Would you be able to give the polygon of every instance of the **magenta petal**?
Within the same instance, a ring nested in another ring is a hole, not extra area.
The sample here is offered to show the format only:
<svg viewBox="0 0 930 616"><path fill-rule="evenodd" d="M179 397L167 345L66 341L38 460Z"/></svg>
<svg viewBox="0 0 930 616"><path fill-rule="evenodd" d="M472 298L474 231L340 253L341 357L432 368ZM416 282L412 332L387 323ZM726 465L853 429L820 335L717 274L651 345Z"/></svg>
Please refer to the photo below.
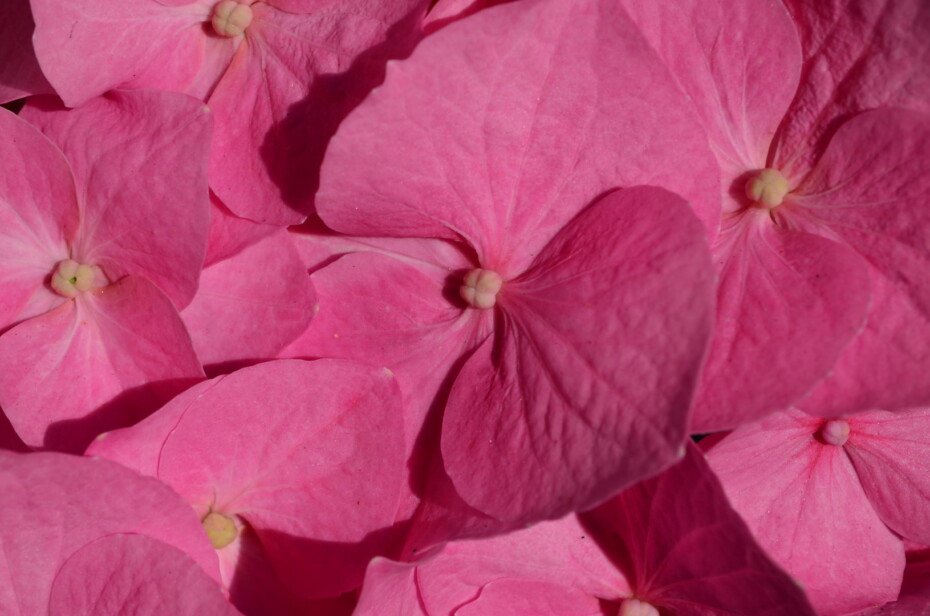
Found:
<svg viewBox="0 0 930 616"><path fill-rule="evenodd" d="M598 508L579 516L597 540L601 541L613 556L631 567L631 585L635 594L674 614L738 614L742 616L813 616L813 611L799 587L758 547L745 523L730 506L719 483L696 447L689 445L685 459L657 477L630 488Z"/></svg>
<svg viewBox="0 0 930 616"><path fill-rule="evenodd" d="M693 102L723 171L725 180L732 180L749 169L765 167L770 143L797 89L801 66L801 47L794 25L781 3L764 0L678 0L674 2L645 2L630 0L622 3L648 40L656 49L681 87Z"/></svg>
<svg viewBox="0 0 930 616"><path fill-rule="evenodd" d="M316 205L321 218L332 228L349 234L462 238L475 248L484 267L508 267L502 275L517 275L566 222L609 188L642 184L660 185L685 196L712 231L719 221L719 172L696 120L661 63L618 4L560 0L551 2L516 2L479 13L427 37L408 60L388 66L386 81L341 125L326 154Z"/></svg>
<svg viewBox="0 0 930 616"><path fill-rule="evenodd" d="M604 613L598 600L580 590L553 583L522 580L505 580L493 580L483 587L479 597L456 610L456 615L467 616L510 616L516 613L531 614L541 616L602 616Z"/></svg>
<svg viewBox="0 0 930 616"><path fill-rule="evenodd" d="M733 506L743 517L758 541L779 564L802 584L818 613L824 616L845 614L894 599L897 595L904 568L904 550L901 541L882 522L870 504L850 461L841 447L823 444L814 438L822 420L793 411L776 415L734 431L708 452L708 460L720 479Z"/></svg>
<svg viewBox="0 0 930 616"><path fill-rule="evenodd" d="M281 581L294 592L308 598L334 596L358 586L369 559L384 549L389 538L386 529L394 522L404 478L404 441L399 395L389 371L340 360L299 361L285 360L261 364L195 387L137 426L110 435L94 444L92 451L100 456L113 452L119 461L128 456L128 466L146 469L156 457L158 477L171 485L203 515L210 509L245 520L255 531ZM250 584L249 580L235 579L234 584Z"/></svg>
<svg viewBox="0 0 930 616"><path fill-rule="evenodd" d="M209 226L209 208L206 169L212 123L208 109L194 99L184 95L155 91L114 92L85 104L79 109L67 110L46 97L26 106L21 115L41 129L64 152L72 166L82 199L82 227L73 248L72 259L101 266L112 282L128 274L146 277L170 297L180 310L189 302L195 291L204 257Z"/></svg>
<svg viewBox="0 0 930 616"><path fill-rule="evenodd" d="M188 505L173 491L158 480L143 477L109 461L47 453L15 454L0 452L0 488L4 503L0 510L0 599L4 607L12 605L20 607L16 614L45 614L54 578L67 559L81 548L99 538L120 533L137 533L176 548L194 560L206 575L218 580L217 559L196 516Z"/></svg>
<svg viewBox="0 0 930 616"><path fill-rule="evenodd" d="M31 38L34 28L29 0L5 0L0 6L0 69L0 104L31 95L49 93L52 89L42 72L35 56Z"/></svg>
<svg viewBox="0 0 930 616"><path fill-rule="evenodd" d="M551 518L598 504L623 487L663 469L677 459L684 438L688 409L709 340L712 318L712 270L702 228L679 197L658 188L640 187L612 193L585 210L554 238L524 275L507 283L500 293L499 335L487 341L469 358L456 379L445 411L442 430L442 451L445 467L464 500L481 511L507 521L525 521Z"/></svg>
<svg viewBox="0 0 930 616"><path fill-rule="evenodd" d="M749 210L734 221L731 227L721 232L714 255L721 263L717 294L717 325L694 414L692 432L708 432L733 428L795 403L826 377L844 349L862 329L869 308L870 284L866 262L846 246L811 234L776 227L762 210Z"/></svg>
<svg viewBox="0 0 930 616"><path fill-rule="evenodd" d="M930 544L930 409L895 412L875 411L846 418L851 428L845 450L850 458L869 499L884 522L903 537L919 543Z"/></svg>
<svg viewBox="0 0 930 616"><path fill-rule="evenodd" d="M805 59L804 78L783 126L774 163L785 171L809 169L836 128L839 121L861 111L882 107L902 107L930 111L930 7L924 0L896 0L892 2L876 2L872 0L786 0L785 4L791 13L801 36Z"/></svg>
<svg viewBox="0 0 930 616"><path fill-rule="evenodd" d="M27 444L82 452L89 441L100 432L133 423L146 415L203 374L182 322L168 298L146 280L131 277L65 304L53 311L19 324L0 337L0 403L18 433Z"/></svg>
<svg viewBox="0 0 930 616"><path fill-rule="evenodd" d="M865 611L856 616L930 616L930 561L919 561L907 564L900 594L896 601Z"/></svg>
<svg viewBox="0 0 930 616"><path fill-rule="evenodd" d="M0 277L0 330L20 320L41 314L64 300L45 287L45 280L53 271L59 261L70 257L68 245L77 230L79 211L73 176L61 152L32 126L6 110L0 110L0 163L4 171L0 178L0 262L4 263Z"/></svg>
<svg viewBox="0 0 930 616"><path fill-rule="evenodd" d="M381 558L374 558L368 567L358 604L354 612L354 616L431 616L425 609L420 600L416 583L416 571L417 563L400 563Z"/></svg>
<svg viewBox="0 0 930 616"><path fill-rule="evenodd" d="M60 569L54 580L49 601L49 616L124 616L128 614L170 614L174 616L201 616L205 614L220 616L232 616L242 614L226 600L218 583L207 575L196 562L175 547L143 535L131 534L112 534L90 542L71 556Z"/></svg>
<svg viewBox="0 0 930 616"><path fill-rule="evenodd" d="M203 61L206 35L202 24L209 19L210 7L206 2L191 2L187 6L167 7L152 0L76 0L63 4L57 0L31 0L36 25L34 39L35 51L43 71L67 106L76 107L109 90L117 88L155 88L165 90L181 91L193 81Z"/></svg>
<svg viewBox="0 0 930 616"><path fill-rule="evenodd" d="M181 314L202 364L208 365L245 360L271 359L279 351L305 331L311 319L316 298L312 284L288 233L282 229L273 236L266 238L231 257L209 266L202 271L197 295Z"/></svg>

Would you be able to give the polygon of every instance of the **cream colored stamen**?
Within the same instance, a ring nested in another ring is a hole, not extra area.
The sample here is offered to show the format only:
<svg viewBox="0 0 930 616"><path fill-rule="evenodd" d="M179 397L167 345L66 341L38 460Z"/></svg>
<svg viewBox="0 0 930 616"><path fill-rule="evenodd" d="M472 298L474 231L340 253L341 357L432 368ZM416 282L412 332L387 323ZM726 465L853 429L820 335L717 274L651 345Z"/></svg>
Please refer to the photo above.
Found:
<svg viewBox="0 0 930 616"><path fill-rule="evenodd" d="M50 283L52 288L59 294L65 297L72 298L76 296L81 292L87 291L97 286L98 278L102 277L102 273L98 267L81 264L74 260L69 259L60 262L52 275Z"/></svg>
<svg viewBox="0 0 930 616"><path fill-rule="evenodd" d="M779 206L790 191L788 181L778 170L770 168L764 168L746 182L746 195L756 206L769 209Z"/></svg>
<svg viewBox="0 0 930 616"><path fill-rule="evenodd" d="M847 442L850 434L850 426L847 421L840 419L833 419L823 424L822 429L822 436L825 442L832 445L841 446Z"/></svg>
<svg viewBox="0 0 930 616"><path fill-rule="evenodd" d="M212 25L217 35L225 37L234 37L242 35L252 22L253 18L253 13L250 6L233 0L224 0L215 5L212 20Z"/></svg>
<svg viewBox="0 0 930 616"><path fill-rule="evenodd" d="M233 519L215 511L210 511L202 520L202 524L213 547L218 550L227 546L235 540L238 534L238 530Z"/></svg>
<svg viewBox="0 0 930 616"><path fill-rule="evenodd" d="M496 303L497 295L503 285L503 281L500 275L493 271L480 269L472 270L466 275L460 288L460 295L468 304L474 307L484 309L492 308Z"/></svg>

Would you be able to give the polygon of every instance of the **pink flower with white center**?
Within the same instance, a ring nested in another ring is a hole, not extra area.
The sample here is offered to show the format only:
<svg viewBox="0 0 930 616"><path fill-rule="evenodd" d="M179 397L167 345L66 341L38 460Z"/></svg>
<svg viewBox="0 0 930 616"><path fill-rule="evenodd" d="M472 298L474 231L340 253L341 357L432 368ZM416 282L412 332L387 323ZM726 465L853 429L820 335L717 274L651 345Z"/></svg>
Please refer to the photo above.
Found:
<svg viewBox="0 0 930 616"><path fill-rule="evenodd" d="M729 1L633 2L622 2L694 103L723 173L724 205L719 237L712 247L718 269L717 326L695 412L693 431L727 429L794 404L825 417L873 408L898 408L930 402L930 354L923 351L930 341L930 208L919 207L930 187L930 96L925 60L930 52L930 12L922 0L887 3L793 0L794 21L781 3L765 0Z"/></svg>
<svg viewBox="0 0 930 616"><path fill-rule="evenodd" d="M281 225L297 223L306 218L317 182L316 174L326 142L340 119L382 78L385 59L405 55L419 38L419 24L429 0L73 0L64 4L56 0L33 0L36 54L46 76L68 106L77 106L113 88L153 88L187 93L205 99L214 113L216 125L210 163L210 187L234 213L260 222Z"/></svg>
<svg viewBox="0 0 930 616"><path fill-rule="evenodd" d="M528 614L536 616L735 616L813 616L813 611L799 587L765 555L752 538L744 523L728 504L717 480L696 448L690 445L685 459L657 477L630 488L593 510L490 539L452 542L410 564L376 559L369 567L355 616L505 616Z"/></svg>
<svg viewBox="0 0 930 616"><path fill-rule="evenodd" d="M93 101L78 110L66 110L51 98L32 99L19 118L3 110L0 119L4 127L0 151L4 172L0 182L0 260L5 264L0 279L0 329L0 405L21 438L29 445L81 451L98 432L136 422L204 374L177 311L193 298L205 250L208 224L206 165L211 122L204 106L188 96L155 92L123 92Z"/></svg>
<svg viewBox="0 0 930 616"><path fill-rule="evenodd" d="M311 600L337 596L359 586L369 559L388 550L404 481L404 440L399 391L389 371L348 361L323 359L315 361L283 360L260 364L196 385L137 425L100 436L89 448L87 454L105 457L166 482L193 506L219 558L223 582L236 606L249 613L288 614L300 605L305 613L315 603Z"/></svg>
<svg viewBox="0 0 930 616"><path fill-rule="evenodd" d="M847 614L896 599L905 565L903 538L922 544L930 543L930 409L894 412L874 411L827 420L792 410L737 429L712 446L706 455L736 510L744 517L760 544L805 587L819 613L825 616Z"/></svg>
<svg viewBox="0 0 930 616"><path fill-rule="evenodd" d="M396 372L406 396L408 432L419 435L430 404L442 405L441 464L470 509L509 523L524 523L594 506L622 488L671 464L680 453L692 390L705 353L711 306L705 235L696 216L716 217L717 170L686 104L625 14L611 2L529 1L494 8L428 36L407 61L390 65L386 82L342 124L328 151L317 201L319 217L331 228L350 235L393 235L396 249L351 253L312 275L320 300L314 324L287 352L305 356L342 356L381 362ZM664 186L690 198L694 207L661 187L634 187L606 194L614 187L641 184ZM413 473L426 474L427 464L413 461ZM438 441L420 436L427 447Z"/></svg>
<svg viewBox="0 0 930 616"><path fill-rule="evenodd" d="M15 454L0 451L0 490L4 496L0 513L0 603L4 614L66 616L89 614L96 616L123 616L127 614L150 614L238 616L239 612L228 603L220 587L218 561L191 507L164 483L137 474L109 461L48 453Z"/></svg>

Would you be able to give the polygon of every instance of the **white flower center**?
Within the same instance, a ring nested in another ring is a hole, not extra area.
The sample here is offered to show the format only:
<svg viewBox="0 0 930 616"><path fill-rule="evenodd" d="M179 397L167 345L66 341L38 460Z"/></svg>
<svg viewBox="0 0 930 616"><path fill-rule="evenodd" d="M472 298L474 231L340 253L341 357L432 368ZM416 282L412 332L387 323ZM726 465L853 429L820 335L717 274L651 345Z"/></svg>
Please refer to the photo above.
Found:
<svg viewBox="0 0 930 616"><path fill-rule="evenodd" d="M822 436L825 442L832 445L841 446L847 442L850 434L850 426L847 421L840 419L833 419L824 423L822 427Z"/></svg>
<svg viewBox="0 0 930 616"><path fill-rule="evenodd" d="M774 208L781 204L790 190L787 179L776 169L764 168L746 182L746 196L758 207L768 209Z"/></svg>
<svg viewBox="0 0 930 616"><path fill-rule="evenodd" d="M212 21L212 25L217 35L224 37L234 37L242 35L251 23L253 19L253 13L250 6L233 0L223 0L214 6Z"/></svg>
<svg viewBox="0 0 930 616"><path fill-rule="evenodd" d="M622 601L619 612L619 616L660 616L658 610L653 606L647 602L641 600L629 598Z"/></svg>
<svg viewBox="0 0 930 616"><path fill-rule="evenodd" d="M59 262L51 278L51 287L59 294L65 297L72 298L83 292L106 284L104 275L98 266L81 264L73 260L69 259Z"/></svg>
<svg viewBox="0 0 930 616"><path fill-rule="evenodd" d="M503 285L503 281L500 275L493 271L478 268L472 270L466 275L460 288L460 296L472 307L484 309L492 308L496 303L497 295Z"/></svg>

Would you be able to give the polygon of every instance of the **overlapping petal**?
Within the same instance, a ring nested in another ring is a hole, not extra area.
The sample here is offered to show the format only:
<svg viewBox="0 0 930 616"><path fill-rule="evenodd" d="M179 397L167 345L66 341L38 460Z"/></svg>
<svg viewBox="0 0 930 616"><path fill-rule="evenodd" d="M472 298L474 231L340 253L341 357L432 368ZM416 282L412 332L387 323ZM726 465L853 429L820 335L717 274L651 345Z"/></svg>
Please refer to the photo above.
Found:
<svg viewBox="0 0 930 616"><path fill-rule="evenodd" d="M34 27L29 0L7 0L0 7L0 59L0 104L32 95L52 92L51 87L40 68L33 47L31 37Z"/></svg>

